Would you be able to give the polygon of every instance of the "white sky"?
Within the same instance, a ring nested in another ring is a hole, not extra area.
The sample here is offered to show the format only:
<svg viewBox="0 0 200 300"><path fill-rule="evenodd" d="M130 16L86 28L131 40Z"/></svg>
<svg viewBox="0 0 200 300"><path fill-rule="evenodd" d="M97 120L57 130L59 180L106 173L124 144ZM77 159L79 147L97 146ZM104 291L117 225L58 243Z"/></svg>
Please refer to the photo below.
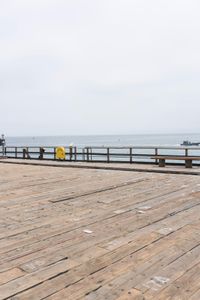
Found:
<svg viewBox="0 0 200 300"><path fill-rule="evenodd" d="M0 131L8 135L107 134L200 132L200 17L200 0L0 0Z"/></svg>

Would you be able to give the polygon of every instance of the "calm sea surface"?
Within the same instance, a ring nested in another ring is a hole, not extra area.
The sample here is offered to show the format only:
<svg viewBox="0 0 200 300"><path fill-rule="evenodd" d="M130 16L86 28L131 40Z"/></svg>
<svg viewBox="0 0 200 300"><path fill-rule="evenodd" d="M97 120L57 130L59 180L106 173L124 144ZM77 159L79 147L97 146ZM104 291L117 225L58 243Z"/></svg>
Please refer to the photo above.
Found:
<svg viewBox="0 0 200 300"><path fill-rule="evenodd" d="M178 146L185 140L189 140L193 142L200 142L200 134L178 134L168 135L164 134L162 135L101 135L79 136L51 136L37 137L39 136L31 137L7 137L6 142L7 146L68 146L71 144L78 147L93 146L132 146L141 145L172 146Z"/></svg>
<svg viewBox="0 0 200 300"><path fill-rule="evenodd" d="M157 146L158 148L161 146L179 146L183 141L188 140L192 142L200 142L200 134L178 134L168 135L165 134L161 135L101 135L79 136L51 136L37 137L39 136L31 137L6 137L7 153L11 156L15 156L15 153L9 153L9 146L28 147L44 147L53 146L51 147L63 146L67 148L70 145L76 146L79 153L76 159L82 160L83 153L81 148L87 147L98 146L123 146L127 147L142 146ZM110 150L110 154L115 153L110 159L110 161L116 161L123 160L124 162L130 160L129 153L129 148L121 150ZM151 161L151 159L145 158L141 154L148 154L155 155L155 149L134 149L134 154L136 155L133 160L142 161ZM179 150L175 149L159 149L159 155L185 155L185 150L183 149ZM102 149L98 150L96 154L93 153L93 159L97 159L98 161L106 159L106 156L99 156L98 152L99 153L103 153L106 151ZM193 156L200 155L200 147L198 147L198 150L194 148L188 152L188 155ZM53 151L52 154L45 153L43 158L53 159ZM37 154L31 153L31 158L38 158L38 150L31 150L36 152ZM18 157L22 157L22 152L18 153ZM123 153L128 156L122 156Z"/></svg>

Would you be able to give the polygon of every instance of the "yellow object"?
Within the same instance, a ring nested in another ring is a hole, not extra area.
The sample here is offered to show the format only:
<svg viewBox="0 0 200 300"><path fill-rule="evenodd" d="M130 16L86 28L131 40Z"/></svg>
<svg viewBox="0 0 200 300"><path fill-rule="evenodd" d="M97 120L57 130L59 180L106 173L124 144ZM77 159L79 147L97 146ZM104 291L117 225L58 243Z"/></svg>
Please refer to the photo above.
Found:
<svg viewBox="0 0 200 300"><path fill-rule="evenodd" d="M58 159L65 160L66 156L66 152L64 147L57 147L56 150L56 159Z"/></svg>

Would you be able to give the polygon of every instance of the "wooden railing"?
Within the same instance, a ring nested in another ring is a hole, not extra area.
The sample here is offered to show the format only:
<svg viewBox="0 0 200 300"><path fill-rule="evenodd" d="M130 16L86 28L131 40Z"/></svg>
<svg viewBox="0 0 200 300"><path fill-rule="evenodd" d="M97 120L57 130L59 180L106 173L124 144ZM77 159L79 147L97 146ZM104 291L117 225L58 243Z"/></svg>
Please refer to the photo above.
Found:
<svg viewBox="0 0 200 300"><path fill-rule="evenodd" d="M75 161L79 162L83 161L88 162L105 162L110 163L114 162L121 163L158 163L156 156L161 155L174 156L187 157L194 156L200 158L200 147L174 147L152 146L140 146L118 147L104 147L90 146L82 148L78 147L72 147L68 146L70 147L65 147L66 153L66 157L65 161ZM56 147L54 146L43 147L15 146L6 146L5 148L4 155L9 158L24 159L56 160ZM182 162L170 162L168 163L177 164ZM0 156L3 156L2 150L0 150ZM195 163L198 165L198 162Z"/></svg>

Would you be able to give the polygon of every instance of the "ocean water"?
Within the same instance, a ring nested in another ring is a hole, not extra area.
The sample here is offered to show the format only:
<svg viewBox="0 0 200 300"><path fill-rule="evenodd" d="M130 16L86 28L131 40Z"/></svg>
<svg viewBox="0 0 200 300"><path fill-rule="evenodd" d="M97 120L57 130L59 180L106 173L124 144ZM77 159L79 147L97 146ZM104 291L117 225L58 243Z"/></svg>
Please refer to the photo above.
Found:
<svg viewBox="0 0 200 300"><path fill-rule="evenodd" d="M166 147L179 146L183 141L188 140L192 142L200 142L200 134L162 134L157 135L105 135L71 136L57 136L13 137L6 137L7 155L11 157L15 157L14 149L8 147L22 147L18 149L18 158L22 157L22 148L25 147L41 147L45 148L44 158L49 159L54 159L53 148L49 149L44 147L56 147L61 146L66 147L66 151L67 155L65 159L69 159L69 145L77 146L77 159L79 160L88 159L83 153L83 147L103 147L101 146L110 147L121 147L119 146L127 147L127 149L110 149L110 161L115 161L130 162L130 152L129 147L143 146L161 147ZM134 161L149 162L152 160L143 156L146 154L155 155L155 149L134 149ZM106 149L92 149L93 156L89 159L101 161L106 161L107 158ZM159 149L157 154L164 155L185 155L185 149ZM193 156L200 156L200 147L189 150L188 155ZM38 158L39 152L39 148L29 149L31 152L31 158Z"/></svg>
<svg viewBox="0 0 200 300"><path fill-rule="evenodd" d="M188 140L194 142L200 142L200 134L161 134L157 135L97 135L73 136L32 136L26 137L6 137L6 145L9 146L56 146L63 146L67 147L71 144L81 148L87 146L146 146L179 146L184 140Z"/></svg>

